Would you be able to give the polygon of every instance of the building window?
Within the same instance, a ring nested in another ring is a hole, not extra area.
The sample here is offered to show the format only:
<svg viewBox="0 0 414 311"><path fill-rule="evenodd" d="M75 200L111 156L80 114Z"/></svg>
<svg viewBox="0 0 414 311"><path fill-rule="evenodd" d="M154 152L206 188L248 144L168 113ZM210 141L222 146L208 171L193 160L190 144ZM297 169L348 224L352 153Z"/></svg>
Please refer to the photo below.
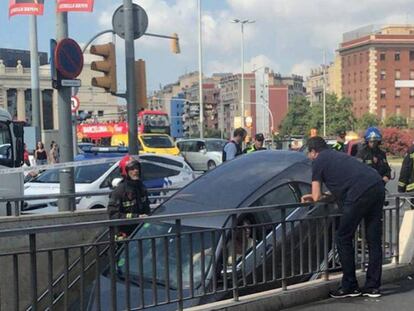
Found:
<svg viewBox="0 0 414 311"><path fill-rule="evenodd" d="M347 65L350 66L351 64L350 56L348 56L347 59Z"/></svg>
<svg viewBox="0 0 414 311"><path fill-rule="evenodd" d="M410 70L410 77L409 75L410 80L414 80L414 70Z"/></svg>
<svg viewBox="0 0 414 311"><path fill-rule="evenodd" d="M362 82L363 78L363 74L361 70L360 72L360 82Z"/></svg>
<svg viewBox="0 0 414 311"><path fill-rule="evenodd" d="M357 74L355 71L354 74L353 82L356 83L356 78Z"/></svg>
<svg viewBox="0 0 414 311"><path fill-rule="evenodd" d="M357 56L355 53L353 56L353 65L356 65L357 63Z"/></svg>
<svg viewBox="0 0 414 311"><path fill-rule="evenodd" d="M381 107L381 120L384 121L386 117L386 107Z"/></svg>
<svg viewBox="0 0 414 311"><path fill-rule="evenodd" d="M395 52L394 57L395 61L400 61L400 52Z"/></svg>
<svg viewBox="0 0 414 311"><path fill-rule="evenodd" d="M385 89L381 89L380 97L381 99L385 99L386 97L386 90Z"/></svg>
<svg viewBox="0 0 414 311"><path fill-rule="evenodd" d="M385 52L381 52L380 55L380 61L385 61L386 60L386 56Z"/></svg>
<svg viewBox="0 0 414 311"><path fill-rule="evenodd" d="M386 70L381 70L380 75L380 80L385 80L386 78Z"/></svg>
<svg viewBox="0 0 414 311"><path fill-rule="evenodd" d="M363 91L364 90L360 89L360 96L359 97L361 101L362 99L363 94L362 96L363 92Z"/></svg>
<svg viewBox="0 0 414 311"><path fill-rule="evenodd" d="M400 92L401 92L400 88L396 88L395 91L395 98L400 98L400 94L401 96Z"/></svg>
<svg viewBox="0 0 414 311"><path fill-rule="evenodd" d="M410 61L414 61L414 51L412 50L410 50L409 55L409 59Z"/></svg>
<svg viewBox="0 0 414 311"><path fill-rule="evenodd" d="M395 70L395 80L400 80L401 76L400 70Z"/></svg>
<svg viewBox="0 0 414 311"><path fill-rule="evenodd" d="M410 98L414 98L414 88L410 88Z"/></svg>
<svg viewBox="0 0 414 311"><path fill-rule="evenodd" d="M363 55L364 54L360 53L359 58L359 63L362 64L363 60Z"/></svg>
<svg viewBox="0 0 414 311"><path fill-rule="evenodd" d="M348 84L352 83L351 82L351 75L352 74L348 73Z"/></svg>
<svg viewBox="0 0 414 311"><path fill-rule="evenodd" d="M414 119L414 108L412 105L410 108L410 119Z"/></svg>
<svg viewBox="0 0 414 311"><path fill-rule="evenodd" d="M396 106L396 115L399 116L400 116L401 112L400 110L400 106Z"/></svg>
<svg viewBox="0 0 414 311"><path fill-rule="evenodd" d="M104 111L100 110L98 110L98 117L103 117L104 113Z"/></svg>

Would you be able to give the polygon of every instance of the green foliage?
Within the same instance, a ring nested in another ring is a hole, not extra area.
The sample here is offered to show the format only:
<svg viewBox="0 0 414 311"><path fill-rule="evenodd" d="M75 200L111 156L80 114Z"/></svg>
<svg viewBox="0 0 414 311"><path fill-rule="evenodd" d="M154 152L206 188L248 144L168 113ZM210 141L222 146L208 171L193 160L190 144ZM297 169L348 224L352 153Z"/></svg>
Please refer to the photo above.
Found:
<svg viewBox="0 0 414 311"><path fill-rule="evenodd" d="M370 113L366 113L357 120L357 128L361 130L364 130L368 128L373 126L377 127L379 126L381 122L379 118L375 115Z"/></svg>
<svg viewBox="0 0 414 311"><path fill-rule="evenodd" d="M304 97L295 97L289 105L288 113L282 122L280 129L280 135L284 136L287 135L302 135L307 133L309 129L309 122L311 109L310 106L310 102Z"/></svg>
<svg viewBox="0 0 414 311"><path fill-rule="evenodd" d="M206 128L208 129L205 129L204 136L206 138L221 138L221 131L217 129L210 128Z"/></svg>
<svg viewBox="0 0 414 311"><path fill-rule="evenodd" d="M407 128L408 126L406 118L399 116L394 115L385 119L384 124L385 127L402 128Z"/></svg>

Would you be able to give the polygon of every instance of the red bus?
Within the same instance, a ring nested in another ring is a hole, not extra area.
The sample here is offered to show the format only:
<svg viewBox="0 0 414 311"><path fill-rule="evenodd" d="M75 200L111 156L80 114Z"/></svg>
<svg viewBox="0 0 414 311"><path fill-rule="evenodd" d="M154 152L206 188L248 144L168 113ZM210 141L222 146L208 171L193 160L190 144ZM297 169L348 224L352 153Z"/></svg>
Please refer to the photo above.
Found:
<svg viewBox="0 0 414 311"><path fill-rule="evenodd" d="M95 143L101 145L110 145L111 139L113 135L122 135L120 134L128 135L128 124L125 120L120 122L104 122L86 123L77 125L77 135L78 141L86 141ZM155 133L170 134L170 124L168 114L161 111L143 110L138 113L138 133Z"/></svg>

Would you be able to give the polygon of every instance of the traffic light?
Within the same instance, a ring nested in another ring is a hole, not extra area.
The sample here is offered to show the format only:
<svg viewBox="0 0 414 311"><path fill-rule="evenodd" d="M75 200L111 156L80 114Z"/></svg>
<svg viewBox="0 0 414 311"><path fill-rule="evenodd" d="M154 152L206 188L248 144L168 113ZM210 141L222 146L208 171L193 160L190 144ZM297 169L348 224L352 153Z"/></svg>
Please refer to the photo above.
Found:
<svg viewBox="0 0 414 311"><path fill-rule="evenodd" d="M90 49L90 53L96 55L102 56L105 60L97 61L93 61L91 64L91 69L95 71L103 72L105 76L97 77L93 77L91 81L92 85L96 87L104 88L107 92L116 93L117 89L116 68L116 63L115 44L111 43L100 45L92 45Z"/></svg>
<svg viewBox="0 0 414 311"><path fill-rule="evenodd" d="M176 54L179 54L180 52L180 48L178 34L176 33L175 32L172 36L173 38L171 42L171 51Z"/></svg>

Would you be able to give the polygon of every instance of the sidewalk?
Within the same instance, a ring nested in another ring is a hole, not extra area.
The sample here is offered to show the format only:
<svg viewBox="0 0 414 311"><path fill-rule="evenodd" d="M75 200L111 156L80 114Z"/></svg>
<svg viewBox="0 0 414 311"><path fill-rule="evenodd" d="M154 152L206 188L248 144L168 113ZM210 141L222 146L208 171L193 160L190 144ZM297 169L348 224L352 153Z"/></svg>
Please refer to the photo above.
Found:
<svg viewBox="0 0 414 311"><path fill-rule="evenodd" d="M409 311L414 310L414 276L411 276L401 281L384 285L382 289L383 296L379 298L371 298L363 297L339 299L329 299L313 303L303 306L286 309L282 310L289 311L356 311L383 311L381 310Z"/></svg>

